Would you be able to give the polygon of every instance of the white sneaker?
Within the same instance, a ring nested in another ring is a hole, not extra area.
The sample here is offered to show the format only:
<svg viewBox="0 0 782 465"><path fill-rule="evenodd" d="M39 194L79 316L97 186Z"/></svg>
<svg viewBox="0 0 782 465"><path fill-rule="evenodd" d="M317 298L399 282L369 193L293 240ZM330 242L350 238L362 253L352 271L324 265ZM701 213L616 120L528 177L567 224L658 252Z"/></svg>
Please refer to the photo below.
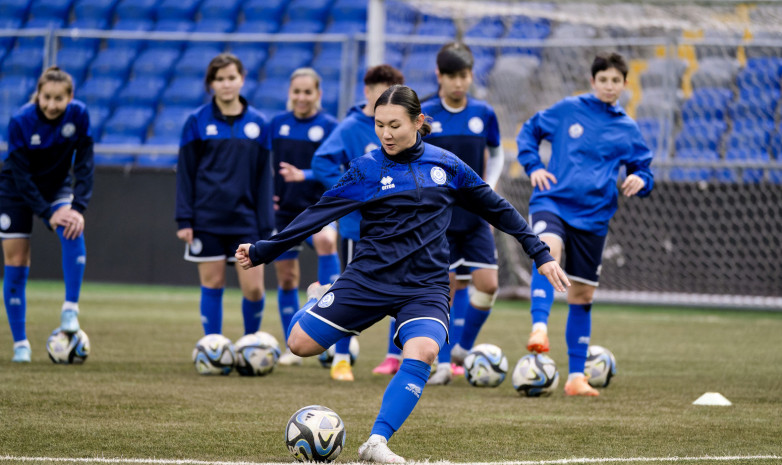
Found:
<svg viewBox="0 0 782 465"><path fill-rule="evenodd" d="M286 349L286 351L280 356L278 360L278 364L286 366L298 365L299 366L303 364L303 358L299 356L292 353L290 349Z"/></svg>
<svg viewBox="0 0 782 465"><path fill-rule="evenodd" d="M436 371L432 375L429 379L426 384L429 385L446 385L450 383L453 377L453 374L451 368L450 363L445 364L438 364Z"/></svg>
<svg viewBox="0 0 782 465"><path fill-rule="evenodd" d="M364 444L359 447L358 452L359 457L362 461L381 463L405 463L405 459L394 453L388 448L386 438L376 434L371 436Z"/></svg>
<svg viewBox="0 0 782 465"><path fill-rule="evenodd" d="M78 312L72 309L66 309L61 312L61 321L60 328L63 332L70 333L75 333L79 331L80 327L78 319Z"/></svg>
<svg viewBox="0 0 782 465"><path fill-rule="evenodd" d="M463 348L457 343L452 346L451 355L451 361L457 365L463 365L465 359L469 352L469 351Z"/></svg>

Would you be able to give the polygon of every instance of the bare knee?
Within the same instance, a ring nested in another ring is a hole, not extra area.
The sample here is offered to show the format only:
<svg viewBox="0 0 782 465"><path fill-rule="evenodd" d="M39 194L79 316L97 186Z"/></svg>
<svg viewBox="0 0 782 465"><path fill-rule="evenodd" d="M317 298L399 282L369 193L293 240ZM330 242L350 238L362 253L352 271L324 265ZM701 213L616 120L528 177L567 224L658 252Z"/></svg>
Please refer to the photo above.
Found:
<svg viewBox="0 0 782 465"><path fill-rule="evenodd" d="M596 287L594 286L575 281L571 281L571 287L568 291L568 303L573 304L585 305L592 303Z"/></svg>
<svg viewBox="0 0 782 465"><path fill-rule="evenodd" d="M287 342L287 344L293 354L304 357L317 355L323 352L325 349L316 342L305 332L301 328L297 322L289 336Z"/></svg>

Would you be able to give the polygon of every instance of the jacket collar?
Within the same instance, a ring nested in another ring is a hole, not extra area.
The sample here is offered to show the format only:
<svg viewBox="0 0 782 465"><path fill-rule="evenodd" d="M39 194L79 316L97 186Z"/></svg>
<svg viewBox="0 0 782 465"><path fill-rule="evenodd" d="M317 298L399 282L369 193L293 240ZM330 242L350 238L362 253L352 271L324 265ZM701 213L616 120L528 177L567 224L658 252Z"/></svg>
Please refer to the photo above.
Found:
<svg viewBox="0 0 782 465"><path fill-rule="evenodd" d="M420 135L421 134L417 134L417 138L414 145L394 156L389 156L381 146L381 150L385 158L396 163L404 164L412 162L420 158L424 152L424 144Z"/></svg>
<svg viewBox="0 0 782 465"><path fill-rule="evenodd" d="M223 115L216 103L214 96L211 102L213 117L216 119L227 122L229 118ZM235 121L241 119L246 113L248 108L248 104L247 100L243 97L239 95L239 99L242 105L242 110L240 114L231 117Z"/></svg>

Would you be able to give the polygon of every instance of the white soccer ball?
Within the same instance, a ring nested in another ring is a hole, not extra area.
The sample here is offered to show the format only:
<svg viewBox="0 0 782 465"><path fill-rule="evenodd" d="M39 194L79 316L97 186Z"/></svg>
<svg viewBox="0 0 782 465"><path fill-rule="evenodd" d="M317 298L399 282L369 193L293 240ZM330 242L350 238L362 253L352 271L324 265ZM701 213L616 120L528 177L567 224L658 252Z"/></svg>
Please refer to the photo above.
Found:
<svg viewBox="0 0 782 465"><path fill-rule="evenodd" d="M501 349L497 346L492 344L480 344L472 348L465 358L464 363L465 376L469 384L478 387L495 387L500 385L505 379L508 368L508 361Z"/></svg>
<svg viewBox="0 0 782 465"><path fill-rule="evenodd" d="M79 364L84 363L90 352L90 342L86 333L80 329L75 333L66 333L57 327L48 338L46 346L48 355L53 362L59 364Z"/></svg>
<svg viewBox="0 0 782 465"><path fill-rule="evenodd" d="M511 379L514 388L520 394L530 397L549 396L558 385L559 379L559 375L555 363L551 358L544 354L528 354L519 359L512 373Z"/></svg>
<svg viewBox="0 0 782 465"><path fill-rule="evenodd" d="M616 373L616 361L614 355L607 349L603 347L595 345L590 345L587 354L587 359L584 372L590 385L594 387L607 387L613 377Z"/></svg>
<svg viewBox="0 0 782 465"><path fill-rule="evenodd" d="M325 351L318 356L318 360L323 368L330 368L335 354L335 345L332 345ZM350 360L351 365L354 365L359 355L360 350L359 345L358 338L352 335L349 346Z"/></svg>
<svg viewBox="0 0 782 465"><path fill-rule="evenodd" d="M236 356L235 367L239 374L245 376L264 376L272 372L280 356L280 347L278 342L275 337L268 333L259 330L258 332L245 335L238 340L235 345L235 354Z"/></svg>
<svg viewBox="0 0 782 465"><path fill-rule="evenodd" d="M302 408L293 414L286 425L285 442L288 449L295 459L299 461L330 462L337 458L344 448L346 435L343 421L332 409L318 405L312 405Z"/></svg>
<svg viewBox="0 0 782 465"><path fill-rule="evenodd" d="M223 375L229 374L235 362L235 352L232 342L227 338L220 334L210 334L203 337L197 342L192 354L192 358L196 369L199 374L206 375L218 374Z"/></svg>

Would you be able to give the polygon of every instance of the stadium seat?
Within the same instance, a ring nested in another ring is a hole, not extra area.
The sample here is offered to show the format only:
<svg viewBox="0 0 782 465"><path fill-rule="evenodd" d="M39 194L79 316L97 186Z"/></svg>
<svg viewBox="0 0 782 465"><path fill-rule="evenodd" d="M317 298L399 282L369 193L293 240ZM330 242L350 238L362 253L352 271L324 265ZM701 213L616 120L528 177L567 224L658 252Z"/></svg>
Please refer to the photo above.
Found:
<svg viewBox="0 0 782 465"><path fill-rule="evenodd" d="M259 19L260 20L249 20L239 25L236 30L237 33L274 33L278 32L280 25L280 21Z"/></svg>
<svg viewBox="0 0 782 465"><path fill-rule="evenodd" d="M685 101L682 106L682 117L685 122L696 119L715 120L724 121L728 111L728 106L733 97L733 93L731 89L727 88L700 88L693 91L691 98Z"/></svg>
<svg viewBox="0 0 782 465"><path fill-rule="evenodd" d="M87 71L92 60L95 56L95 51L91 48L83 48L70 46L59 50L57 54L56 62L59 67L69 73L76 82L77 86L86 79Z"/></svg>
<svg viewBox="0 0 782 465"><path fill-rule="evenodd" d="M415 29L415 23L413 23L395 20L389 17L387 19L385 31L387 34L394 35L408 35L412 34Z"/></svg>
<svg viewBox="0 0 782 465"><path fill-rule="evenodd" d="M8 17L4 17L0 16L0 29L17 29L21 27L23 21L18 18ZM14 36L0 36L0 49L3 50L11 49L13 46L16 40Z"/></svg>
<svg viewBox="0 0 782 465"><path fill-rule="evenodd" d="M81 35L81 29L107 29L109 23L106 18L99 19L91 18L76 19L66 27L71 30L69 36L59 36L59 45L61 49L66 48L72 48L89 49L96 54L101 44L101 39L97 38L88 38Z"/></svg>
<svg viewBox="0 0 782 465"><path fill-rule="evenodd" d="M361 22L366 23L368 5L366 0L336 0L331 7L331 17L333 21L340 21Z"/></svg>
<svg viewBox="0 0 782 465"><path fill-rule="evenodd" d="M154 108L157 106L158 100L166 84L166 78L155 76L141 76L128 81L124 88L122 88L118 94L116 102L119 105L124 106L128 105L133 106L148 106Z"/></svg>
<svg viewBox="0 0 782 465"><path fill-rule="evenodd" d="M670 180L678 182L687 182L710 181L715 179L715 173L713 168L709 167L672 167L669 172L669 176ZM677 150L675 160L688 161L717 163L720 159L719 154L715 151L709 150L685 149L683 150Z"/></svg>
<svg viewBox="0 0 782 465"><path fill-rule="evenodd" d="M250 0L244 2L242 8L245 17L245 21L249 22L258 21L268 21L277 23L281 23L285 14L286 10L288 6L289 0Z"/></svg>
<svg viewBox="0 0 782 465"><path fill-rule="evenodd" d="M130 167L135 161L135 156L131 154L101 152L100 147L95 147L94 163L98 166ZM137 146L143 143L142 138L138 136L109 134L105 134L99 139L99 144L126 146Z"/></svg>
<svg viewBox="0 0 782 465"><path fill-rule="evenodd" d="M436 82L436 54L427 51L422 53L414 52L408 55L401 69L405 77L405 81L426 82Z"/></svg>
<svg viewBox="0 0 782 465"><path fill-rule="evenodd" d="M323 111L331 115L336 117L339 112L339 89L338 85L334 86L331 82L327 82L323 84L329 84L329 86L323 88L324 90L322 99L321 103Z"/></svg>
<svg viewBox="0 0 782 465"><path fill-rule="evenodd" d="M755 162L766 163L770 162L768 154L765 150L761 150L744 148L727 149L725 156L726 163L735 162ZM751 168L748 167L740 169L741 181L745 183L757 183L763 180L764 172L763 168ZM739 179L736 175L736 179L732 178L729 180L733 181ZM731 169L731 173L735 175L736 171Z"/></svg>
<svg viewBox="0 0 782 465"><path fill-rule="evenodd" d="M66 21L70 12L71 8L73 4L73 0L32 0L30 8L30 13L31 18L40 19L48 18Z"/></svg>
<svg viewBox="0 0 782 465"><path fill-rule="evenodd" d="M169 168L173 169L176 165L178 160L178 153L171 154L167 153L148 153L146 154L139 154L136 158L136 166L151 168ZM153 147L157 148L162 146L171 147L178 147L180 141L178 137L164 136L155 135L145 140L144 147Z"/></svg>
<svg viewBox="0 0 782 465"><path fill-rule="evenodd" d="M366 21L344 20L343 19L331 21L323 32L325 33L340 34L345 34L349 35L358 34L366 32Z"/></svg>
<svg viewBox="0 0 782 465"><path fill-rule="evenodd" d="M644 91L653 88L680 88L682 78L687 68L687 62L680 59L657 58L647 59L647 66L640 76L641 85Z"/></svg>
<svg viewBox="0 0 782 465"><path fill-rule="evenodd" d="M189 46L185 51L175 67L174 72L175 76L194 76L203 77L210 61L216 56L224 50L214 45L205 45L195 44Z"/></svg>
<svg viewBox="0 0 782 465"><path fill-rule="evenodd" d="M152 30L154 32L191 32L194 26L193 22L189 20L178 18L180 19L164 19L157 22ZM180 51L188 44L188 41L182 40L156 40L154 41L149 41L147 45L147 49L176 49Z"/></svg>
<svg viewBox="0 0 782 465"><path fill-rule="evenodd" d="M42 70L43 52L42 48L36 47L30 48L15 48L6 56L2 63L2 75L24 75L36 77L40 75Z"/></svg>
<svg viewBox="0 0 782 465"><path fill-rule="evenodd" d="M120 16L120 20L115 23L113 29L117 31L129 31L142 32L152 30L154 24L151 20L127 18ZM107 39L106 44L107 48L118 49L122 48L132 50L136 52L140 51L148 45L149 41L141 39Z"/></svg>
<svg viewBox="0 0 782 465"><path fill-rule="evenodd" d="M299 19L295 20L291 20L283 24L278 33L291 34L317 34L323 32L325 25L322 20L306 20Z"/></svg>
<svg viewBox="0 0 782 465"><path fill-rule="evenodd" d="M90 77L97 77L106 76L115 77L124 80L129 76L130 70L136 57L136 52L129 48L120 48L118 49L104 49L100 51L92 62L90 69Z"/></svg>
<svg viewBox="0 0 782 465"><path fill-rule="evenodd" d="M288 95L287 91L289 82L287 77L273 77L265 79L259 83L251 99L249 100L252 105L258 108L270 117L277 113L286 109Z"/></svg>
<svg viewBox="0 0 782 465"><path fill-rule="evenodd" d="M244 66L246 71L246 81L251 80L257 80L260 72L268 56L268 50L265 48L266 44L248 43L232 46L231 52L239 58Z"/></svg>
<svg viewBox="0 0 782 465"><path fill-rule="evenodd" d="M775 91L770 91L768 94L760 93L752 95L748 95L735 101L729 103L728 110L728 114L731 119L745 119L768 120L773 121L780 95L780 93Z"/></svg>
<svg viewBox="0 0 782 465"><path fill-rule="evenodd" d="M203 104L208 99L208 95L205 90L203 78L195 76L181 76L177 75L170 83L161 96L160 103L166 106L170 106L187 107L193 109Z"/></svg>
<svg viewBox="0 0 782 465"><path fill-rule="evenodd" d="M104 126L105 122L111 114L111 108L96 104L88 106L88 112L90 120L90 129L94 140L99 140ZM83 100L81 96L77 94L76 99Z"/></svg>
<svg viewBox="0 0 782 465"><path fill-rule="evenodd" d="M727 149L737 149L741 148L748 149L767 151L774 131L774 120L747 118L733 120L732 128L727 138L726 145Z"/></svg>
<svg viewBox="0 0 782 465"><path fill-rule="evenodd" d="M32 18L24 25L24 29L42 29L49 30L62 28L65 24L65 20L61 18L55 18ZM37 36L21 36L17 38L17 47L22 48L31 48L36 47L43 48L45 41L44 35Z"/></svg>
<svg viewBox="0 0 782 465"><path fill-rule="evenodd" d="M180 20L193 21L202 0L164 0L157 6L157 18L160 20Z"/></svg>
<svg viewBox="0 0 782 465"><path fill-rule="evenodd" d="M117 92L123 83L123 80L113 76L90 77L77 91L78 98L86 103L90 107L94 105L99 105L107 107L112 107Z"/></svg>
<svg viewBox="0 0 782 465"><path fill-rule="evenodd" d="M73 7L73 12L76 19L81 20L89 19L105 21L113 16L114 10L118 0L76 0ZM184 0L176 0L180 2Z"/></svg>
<svg viewBox="0 0 782 465"><path fill-rule="evenodd" d="M293 70L301 67L309 66L312 60L312 53L302 50L297 51L293 50L289 52L280 53L278 49L275 54L268 59L264 67L264 76L267 78L275 78L288 79Z"/></svg>
<svg viewBox="0 0 782 465"><path fill-rule="evenodd" d="M449 18L445 18L425 15L418 25L416 32L417 35L426 36L438 36L451 38L455 38L456 32L456 27L453 21Z"/></svg>
<svg viewBox="0 0 782 465"><path fill-rule="evenodd" d="M154 116L154 109L147 107L120 107L115 110L113 115L107 120L104 126L104 134L121 135L135 136L139 137L143 140L147 134L147 130Z"/></svg>
<svg viewBox="0 0 782 465"><path fill-rule="evenodd" d="M13 112L30 100L32 94L35 90L36 80L33 75L21 74L19 75L5 75L0 81L0 108L4 108ZM8 119L3 119L0 127L7 127L8 123Z"/></svg>
<svg viewBox="0 0 782 465"><path fill-rule="evenodd" d="M684 124L675 141L675 146L677 153L686 149L707 150L715 152L719 150L721 140L727 126L723 121L715 120L694 120Z"/></svg>
<svg viewBox="0 0 782 465"><path fill-rule="evenodd" d="M698 68L692 76L691 81L693 89L708 88L728 88L735 85L736 78L739 68L739 64L737 60L729 58L724 58L710 57L699 61Z"/></svg>
<svg viewBox="0 0 782 465"><path fill-rule="evenodd" d="M695 50L698 60L702 60L714 58L718 59L733 60L737 59L738 47L743 40L742 33L725 29L721 29L704 29L703 34L704 42L695 44Z"/></svg>
<svg viewBox="0 0 782 465"><path fill-rule="evenodd" d="M778 128L772 133L769 146L770 152L774 159L782 163L782 129Z"/></svg>
<svg viewBox="0 0 782 465"><path fill-rule="evenodd" d="M234 20L225 18L205 18L195 23L192 32L197 33L227 33L232 32L235 28L235 24Z"/></svg>
<svg viewBox="0 0 782 465"><path fill-rule="evenodd" d="M656 159L666 159L668 155L672 128L671 119L661 118L640 118L636 120L640 131L647 145L654 154Z"/></svg>
<svg viewBox="0 0 782 465"><path fill-rule="evenodd" d="M202 20L207 19L220 19L235 22L241 4L241 0L203 0L198 10Z"/></svg>
<svg viewBox="0 0 782 465"><path fill-rule="evenodd" d="M164 106L158 113L154 121L153 130L153 135L156 137L172 138L178 141L181 135L184 126L190 113L194 111L196 107L180 106Z"/></svg>
<svg viewBox="0 0 782 465"><path fill-rule="evenodd" d="M504 35L505 31L505 27L500 17L485 17L471 26L465 33L465 37L486 38L498 38Z"/></svg>
<svg viewBox="0 0 782 465"><path fill-rule="evenodd" d="M312 67L319 73L324 80L338 80L341 74L342 58L342 54L340 50L329 49L325 50L322 50L315 58L312 63ZM391 64L386 59L386 63ZM385 56L389 56L387 52Z"/></svg>
<svg viewBox="0 0 782 465"><path fill-rule="evenodd" d="M323 23L329 16L331 5L333 0L291 0L287 10L287 14L290 21L317 21Z"/></svg>
<svg viewBox="0 0 782 465"><path fill-rule="evenodd" d="M30 7L30 3L29 0L2 0L0 3L0 18L7 19L15 19L21 22L27 18Z"/></svg>
<svg viewBox="0 0 782 465"><path fill-rule="evenodd" d="M136 20L155 21L157 18L156 12L158 0L120 0L116 7L116 14L120 21L129 20Z"/></svg>
<svg viewBox="0 0 782 465"><path fill-rule="evenodd" d="M439 88L436 80L414 80L412 79L408 82L406 78L406 84L414 90L419 97L420 100L423 101L433 97L437 94Z"/></svg>

